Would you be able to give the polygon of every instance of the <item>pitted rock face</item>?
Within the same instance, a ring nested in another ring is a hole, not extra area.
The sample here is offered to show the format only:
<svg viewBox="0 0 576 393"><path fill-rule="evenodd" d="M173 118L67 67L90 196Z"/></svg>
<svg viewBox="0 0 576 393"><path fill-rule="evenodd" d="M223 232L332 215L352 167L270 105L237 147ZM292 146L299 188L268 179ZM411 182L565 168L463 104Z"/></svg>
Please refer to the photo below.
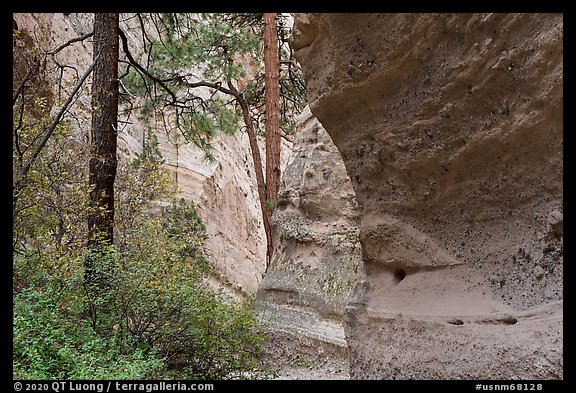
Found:
<svg viewBox="0 0 576 393"><path fill-rule="evenodd" d="M300 14L295 17L294 47L305 74L312 111L330 135L341 154L354 188L360 211L360 237L366 276L349 308L346 330L353 378L562 378L563 175L563 78L562 15L541 14Z"/></svg>
<svg viewBox="0 0 576 393"><path fill-rule="evenodd" d="M300 116L294 146L284 172L278 198L279 202L273 213L272 222L274 251L272 261L258 289L258 297L263 300L302 307L314 310L324 317L329 316L340 321L356 285L361 265L361 254L358 236L358 226L357 205L351 183L341 158L331 139L316 118L306 109Z"/></svg>

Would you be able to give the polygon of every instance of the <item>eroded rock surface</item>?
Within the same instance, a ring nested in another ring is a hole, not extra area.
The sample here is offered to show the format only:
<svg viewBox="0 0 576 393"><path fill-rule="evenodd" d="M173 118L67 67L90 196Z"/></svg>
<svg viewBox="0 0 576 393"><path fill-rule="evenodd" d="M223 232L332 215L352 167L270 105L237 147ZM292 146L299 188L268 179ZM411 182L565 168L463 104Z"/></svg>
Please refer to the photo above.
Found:
<svg viewBox="0 0 576 393"><path fill-rule="evenodd" d="M272 225L274 251L271 264L263 278L256 296L261 302L261 316L269 326L269 346L266 351L267 357L280 367L279 379L348 379L347 343L344 337L343 314L357 284L362 266L358 227L357 205L353 189L341 157L331 139L318 121L307 108L298 119L296 138L282 178L277 207L273 210Z"/></svg>
<svg viewBox="0 0 576 393"><path fill-rule="evenodd" d="M360 235L365 276L347 310L346 334L352 378L527 379L563 378L562 314L563 236L563 91L563 16L550 14L298 14L295 19L295 48L306 77L312 113L320 120L341 153L356 193L360 214Z"/></svg>
<svg viewBox="0 0 576 393"><path fill-rule="evenodd" d="M357 283L361 261L361 255L357 224L357 205L351 183L341 158L331 139L316 118L306 109L298 120L298 130L293 149L284 172L278 198L278 205L273 212L272 221L274 253L271 264L258 290L258 297L281 304L294 304L310 308L324 315L341 317Z"/></svg>

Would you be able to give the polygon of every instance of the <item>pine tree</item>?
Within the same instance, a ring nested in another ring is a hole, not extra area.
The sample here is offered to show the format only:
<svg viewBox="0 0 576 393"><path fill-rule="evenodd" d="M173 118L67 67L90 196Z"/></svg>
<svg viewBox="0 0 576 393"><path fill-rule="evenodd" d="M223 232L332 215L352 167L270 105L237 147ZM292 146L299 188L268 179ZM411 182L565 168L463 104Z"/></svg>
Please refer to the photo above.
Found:
<svg viewBox="0 0 576 393"><path fill-rule="evenodd" d="M123 30L119 30L127 66L122 78L127 91L121 97L128 100L135 95L146 97L142 113L159 116L168 128L168 137L179 145L184 141L195 144L205 151L207 160L214 159L210 142L217 131L234 132L242 120L249 140L267 244L267 266L272 252L270 217L280 183L280 142L282 126L286 135L294 130L294 117L304 106L305 92L301 74L285 47L279 48L276 25L276 14L269 14L265 50L270 56L269 76L263 72L266 68L263 61L264 19L262 14L148 14L137 14L139 29L136 35L141 36L146 64L131 52L126 34ZM264 123L272 129L266 130L267 140L266 175L265 179L257 138ZM280 77L281 71L278 53L290 56L284 63L288 65L284 79ZM208 98L201 92L202 87L214 91ZM201 75L194 74L190 69L203 70ZM265 92L266 78L270 87Z"/></svg>

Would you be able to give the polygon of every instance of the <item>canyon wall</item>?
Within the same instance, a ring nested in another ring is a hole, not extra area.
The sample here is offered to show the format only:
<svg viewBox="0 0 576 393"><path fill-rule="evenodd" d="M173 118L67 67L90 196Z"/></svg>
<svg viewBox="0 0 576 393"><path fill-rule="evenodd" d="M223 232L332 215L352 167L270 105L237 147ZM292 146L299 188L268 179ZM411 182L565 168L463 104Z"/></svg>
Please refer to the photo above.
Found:
<svg viewBox="0 0 576 393"><path fill-rule="evenodd" d="M563 379L563 45L563 17L555 14L297 14L293 46L305 73L311 110L330 135L342 157L356 194L364 274L345 312L345 329L352 379Z"/></svg>

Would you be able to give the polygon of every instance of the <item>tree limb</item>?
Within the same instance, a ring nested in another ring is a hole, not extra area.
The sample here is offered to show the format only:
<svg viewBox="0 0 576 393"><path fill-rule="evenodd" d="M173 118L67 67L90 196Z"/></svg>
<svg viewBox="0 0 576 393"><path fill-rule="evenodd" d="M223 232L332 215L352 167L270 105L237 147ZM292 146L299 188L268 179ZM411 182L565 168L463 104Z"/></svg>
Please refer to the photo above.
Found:
<svg viewBox="0 0 576 393"><path fill-rule="evenodd" d="M157 83L171 96L172 100L172 104L177 103L177 98L174 92L160 79L151 74L143 67L136 61L130 52L127 39L125 34L122 29L119 29L119 35L122 41L123 50L129 61L131 65L132 65L138 70L145 75L150 79Z"/></svg>
<svg viewBox="0 0 576 393"><path fill-rule="evenodd" d="M16 104L18 97L20 94L24 87L26 82L31 79L34 73L36 73L39 68L39 62L35 62L33 67L28 69L26 76L23 78L15 92L13 94L13 106Z"/></svg>
<svg viewBox="0 0 576 393"><path fill-rule="evenodd" d="M260 205L267 242L267 253L266 270L270 263L272 255L272 243L270 221L270 212L266 206L266 185L262 167L262 163L260 153L252 120L250 117L249 108L247 101L234 86L230 80L228 80L228 90L236 97L237 101L241 108L244 122L246 126L247 132L249 138L250 148L252 154L254 169L256 177Z"/></svg>
<svg viewBox="0 0 576 393"><path fill-rule="evenodd" d="M94 68L96 61L94 61L90 66L74 88L72 92L49 127L45 129L45 133L44 136L30 157L18 172L16 180L13 186L14 190L27 174L32 164L36 159L46 144L48 140L58 124L59 124L63 116L72 102L74 97L78 92L84 82L88 77ZM97 54L96 59L100 56Z"/></svg>
<svg viewBox="0 0 576 393"><path fill-rule="evenodd" d="M191 83L183 81L181 83L185 84L188 88L206 87L214 89L226 94L231 95L238 99L242 98L239 92L234 88L234 90L223 87L218 83L203 82L203 81L192 83Z"/></svg>
<svg viewBox="0 0 576 393"><path fill-rule="evenodd" d="M57 48L47 53L47 55L54 55L73 43L86 40L88 38L92 37L94 34L93 30L92 32L91 32L79 37L73 38L68 41Z"/></svg>

